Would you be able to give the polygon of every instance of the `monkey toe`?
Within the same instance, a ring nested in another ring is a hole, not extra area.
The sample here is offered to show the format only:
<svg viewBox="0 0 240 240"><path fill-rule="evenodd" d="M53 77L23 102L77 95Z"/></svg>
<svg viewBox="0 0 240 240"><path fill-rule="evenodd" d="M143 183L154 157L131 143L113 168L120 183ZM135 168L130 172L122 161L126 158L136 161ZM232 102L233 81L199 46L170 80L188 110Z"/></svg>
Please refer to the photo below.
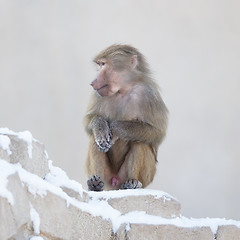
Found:
<svg viewBox="0 0 240 240"><path fill-rule="evenodd" d="M122 189L137 189L142 187L142 183L139 181L135 179L131 179L127 181L122 185Z"/></svg>
<svg viewBox="0 0 240 240"><path fill-rule="evenodd" d="M104 183L99 176L95 175L93 175L87 182L89 192L90 191L102 191L104 186Z"/></svg>

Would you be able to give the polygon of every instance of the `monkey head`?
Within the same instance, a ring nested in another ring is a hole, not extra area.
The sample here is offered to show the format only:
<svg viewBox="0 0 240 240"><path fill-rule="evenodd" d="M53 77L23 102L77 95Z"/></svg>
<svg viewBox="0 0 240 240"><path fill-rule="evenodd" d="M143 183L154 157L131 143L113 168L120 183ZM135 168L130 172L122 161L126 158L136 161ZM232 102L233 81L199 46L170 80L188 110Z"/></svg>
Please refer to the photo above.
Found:
<svg viewBox="0 0 240 240"><path fill-rule="evenodd" d="M108 48L102 51L93 61L99 66L99 70L97 76L95 80L91 82L91 85L95 91L97 91L99 95L103 96L112 96L116 94L123 94L129 90L127 89L132 89L132 85L134 84L134 75L137 75L137 72L141 71L141 65L144 60L142 55L135 48L128 46L128 48L124 47L124 45L113 45Z"/></svg>

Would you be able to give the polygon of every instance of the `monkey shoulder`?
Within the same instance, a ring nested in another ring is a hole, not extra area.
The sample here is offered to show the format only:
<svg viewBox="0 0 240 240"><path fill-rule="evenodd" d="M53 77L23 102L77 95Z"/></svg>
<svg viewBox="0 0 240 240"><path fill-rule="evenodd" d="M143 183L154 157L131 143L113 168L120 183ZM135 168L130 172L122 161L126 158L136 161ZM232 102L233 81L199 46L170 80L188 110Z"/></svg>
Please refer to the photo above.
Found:
<svg viewBox="0 0 240 240"><path fill-rule="evenodd" d="M145 85L136 85L138 86L134 87L127 97L124 102L124 110L123 108L124 113L128 115L126 117L132 120L137 120L145 122L150 124L154 124L155 121L158 121L157 116L159 111L159 107L162 103L161 102L161 98L160 94L157 89L152 88Z"/></svg>
<svg viewBox="0 0 240 240"><path fill-rule="evenodd" d="M143 107L146 106L147 108L151 107L151 108L154 112L154 105L156 106L162 101L158 88L156 90L155 88L144 85L140 85L133 89L133 90L130 94L130 96L129 101L133 103L133 104L137 104Z"/></svg>

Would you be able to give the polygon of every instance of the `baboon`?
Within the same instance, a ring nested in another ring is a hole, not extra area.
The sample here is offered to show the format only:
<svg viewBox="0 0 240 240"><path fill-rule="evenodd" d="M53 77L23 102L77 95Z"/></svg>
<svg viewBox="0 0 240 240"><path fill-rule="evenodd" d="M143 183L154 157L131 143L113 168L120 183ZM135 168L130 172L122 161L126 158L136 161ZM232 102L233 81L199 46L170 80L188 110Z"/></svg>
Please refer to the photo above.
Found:
<svg viewBox="0 0 240 240"><path fill-rule="evenodd" d="M152 78L150 70L144 56L135 48L129 45L117 44L109 47L102 51L95 57L94 62L98 65L99 69L96 79L90 83L95 91L91 97L84 123L86 130L90 137L89 147L86 164L87 171L90 178L87 183L89 190L96 191L101 191L104 189L132 189L144 187L151 183L156 172L157 154L158 148L166 134L167 122L167 115L168 111L160 95L158 86Z"/></svg>

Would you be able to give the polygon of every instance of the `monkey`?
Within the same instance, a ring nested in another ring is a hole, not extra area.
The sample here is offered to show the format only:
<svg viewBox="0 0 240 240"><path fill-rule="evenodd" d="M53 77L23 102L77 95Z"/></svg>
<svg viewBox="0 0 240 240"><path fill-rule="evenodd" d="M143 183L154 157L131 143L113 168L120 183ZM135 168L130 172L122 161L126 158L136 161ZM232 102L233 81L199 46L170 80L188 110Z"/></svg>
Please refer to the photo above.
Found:
<svg viewBox="0 0 240 240"><path fill-rule="evenodd" d="M94 91L91 96L84 122L85 129L90 138L88 152L86 162L86 167L89 178L87 182L88 190L93 191L128 189L144 188L152 182L156 171L157 157L158 147L162 142L166 134L168 118L168 110L160 94L159 87L153 78L148 64L143 54L137 49L130 45L120 44L114 44L99 53L93 60L98 65L98 73L96 79L91 82Z"/></svg>

